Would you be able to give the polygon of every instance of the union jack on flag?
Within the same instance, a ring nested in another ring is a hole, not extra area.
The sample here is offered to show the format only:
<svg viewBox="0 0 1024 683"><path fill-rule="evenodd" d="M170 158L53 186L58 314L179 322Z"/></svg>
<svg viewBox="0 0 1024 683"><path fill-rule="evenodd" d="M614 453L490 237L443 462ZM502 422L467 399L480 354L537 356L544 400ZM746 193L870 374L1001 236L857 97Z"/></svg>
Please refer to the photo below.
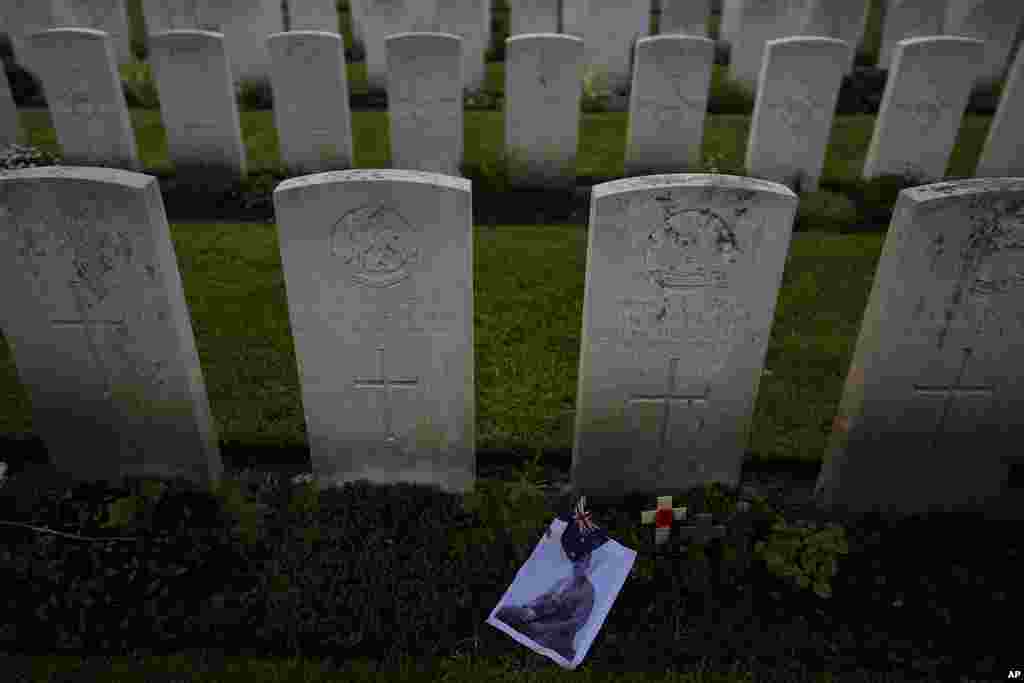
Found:
<svg viewBox="0 0 1024 683"><path fill-rule="evenodd" d="M590 511L585 511L585 496L580 498L576 505L574 517L577 525L581 533L587 535L598 529L593 523Z"/></svg>

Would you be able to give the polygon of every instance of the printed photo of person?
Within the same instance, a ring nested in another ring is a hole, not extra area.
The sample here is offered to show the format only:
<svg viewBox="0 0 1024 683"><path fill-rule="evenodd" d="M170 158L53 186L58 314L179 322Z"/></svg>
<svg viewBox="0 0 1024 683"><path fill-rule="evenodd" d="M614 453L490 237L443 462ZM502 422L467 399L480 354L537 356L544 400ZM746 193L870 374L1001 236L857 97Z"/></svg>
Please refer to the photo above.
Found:
<svg viewBox="0 0 1024 683"><path fill-rule="evenodd" d="M551 532L540 541L491 615L487 622L538 653L548 657L564 668L575 669L583 659L606 618L635 560L635 552L609 539L593 551L575 554L572 560L560 541L567 523L557 518L550 526Z"/></svg>

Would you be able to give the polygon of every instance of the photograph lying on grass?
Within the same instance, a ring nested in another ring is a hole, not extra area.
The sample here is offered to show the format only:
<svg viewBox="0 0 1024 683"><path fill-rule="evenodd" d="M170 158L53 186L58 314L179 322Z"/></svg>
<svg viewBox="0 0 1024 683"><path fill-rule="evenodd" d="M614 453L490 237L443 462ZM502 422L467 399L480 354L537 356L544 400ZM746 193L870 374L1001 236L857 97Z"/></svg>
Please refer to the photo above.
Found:
<svg viewBox="0 0 1024 683"><path fill-rule="evenodd" d="M566 514L554 520L486 622L508 634L517 641L567 669L575 669L583 660L602 626L634 563L636 552L608 538L607 533L591 523L589 513L583 512L583 499L576 505L575 524L571 524Z"/></svg>

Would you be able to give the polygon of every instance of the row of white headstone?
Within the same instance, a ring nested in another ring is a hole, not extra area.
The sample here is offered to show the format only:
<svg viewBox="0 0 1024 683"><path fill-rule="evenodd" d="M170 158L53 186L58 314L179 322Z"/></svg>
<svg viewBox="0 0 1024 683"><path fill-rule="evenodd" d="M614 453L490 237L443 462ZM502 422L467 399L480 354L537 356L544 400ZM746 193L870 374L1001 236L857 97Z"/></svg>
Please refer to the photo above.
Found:
<svg viewBox="0 0 1024 683"><path fill-rule="evenodd" d="M944 177L983 48L979 41L951 36L902 40L897 49L864 167L865 179L884 174L908 174L925 181ZM748 174L812 191L818 186L849 46L838 39L802 36L767 42L744 163ZM583 40L568 35L538 34L508 38L506 70L505 144L515 184L547 187L574 184L579 133ZM53 29L34 35L29 42L64 157L67 163L139 169L135 140L109 35L95 29ZM699 168L714 46L706 37L668 35L641 39L636 46L625 157L626 175L695 171ZM293 174L352 168L354 156L345 59L340 34L308 31L273 34L266 40L272 63L275 121L284 166ZM221 33L181 30L153 36L150 53L172 162L182 168L213 164L244 175L246 158L230 71ZM410 33L388 36L390 150L392 167L458 175L463 161L462 39L450 34ZM1012 123L1024 117L1024 50L1017 57L975 172L979 176L1024 175L1024 130ZM20 135L9 87L0 80L0 140L17 141Z"/></svg>
<svg viewBox="0 0 1024 683"><path fill-rule="evenodd" d="M727 175L677 174L622 179L595 186L591 199L572 472L575 491L602 500L629 494L678 495L696 484L739 480L798 199L785 185ZM468 180L439 174L396 170L354 170L309 175L284 181L273 192L282 262L314 477L321 487L361 479L382 483L417 482L460 493L473 489L476 469L471 186ZM1024 177L941 182L904 191L897 202L879 263L817 489L824 504L847 509L905 513L983 503L994 514L1024 519L1024 498L1009 488L1009 469L1020 455L1024 390ZM117 480L129 476L184 477L203 484L220 478L223 467L175 254L156 178L118 169L53 166L0 174L0 323L32 405L34 426L55 466L83 480Z"/></svg>

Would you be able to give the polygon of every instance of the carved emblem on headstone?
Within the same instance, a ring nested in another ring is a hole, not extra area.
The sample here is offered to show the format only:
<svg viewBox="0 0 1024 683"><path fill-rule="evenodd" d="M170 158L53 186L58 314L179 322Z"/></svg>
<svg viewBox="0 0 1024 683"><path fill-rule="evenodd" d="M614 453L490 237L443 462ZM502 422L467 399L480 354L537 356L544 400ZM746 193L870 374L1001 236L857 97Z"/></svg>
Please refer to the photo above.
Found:
<svg viewBox="0 0 1024 683"><path fill-rule="evenodd" d="M405 218L394 208L379 204L374 204L357 208L345 214L332 228L331 241L332 253L341 257L343 263L354 268L351 277L354 282L371 287L387 287L395 285L410 276L408 266L419 262L419 251L415 246L415 230Z"/></svg>

